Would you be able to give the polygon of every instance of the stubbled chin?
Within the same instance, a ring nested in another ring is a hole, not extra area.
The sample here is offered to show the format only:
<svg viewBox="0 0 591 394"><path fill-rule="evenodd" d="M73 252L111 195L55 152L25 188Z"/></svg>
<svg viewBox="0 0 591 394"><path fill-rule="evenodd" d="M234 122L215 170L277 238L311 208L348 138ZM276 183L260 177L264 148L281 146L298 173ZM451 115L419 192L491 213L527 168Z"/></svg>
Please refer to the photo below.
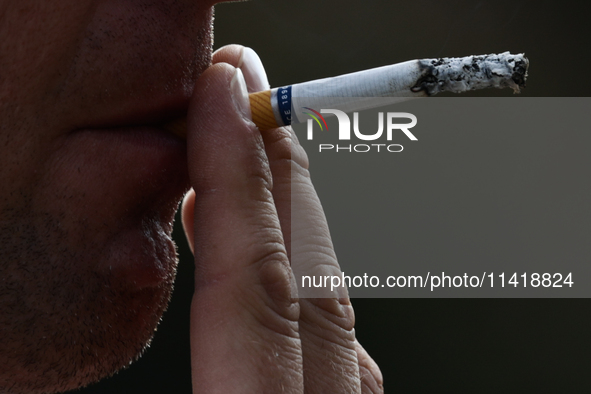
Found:
<svg viewBox="0 0 591 394"><path fill-rule="evenodd" d="M67 249L94 255L94 260L89 267L78 267L109 278L113 285L130 291L157 286L172 280L176 269L176 249L171 237L173 219L179 203L188 186L186 146L184 142L169 136L157 129L146 127L127 127L99 130L81 130L67 136L57 151L38 206L52 202L53 217L62 217L60 224L69 236L60 240L67 245Z"/></svg>
<svg viewBox="0 0 591 394"><path fill-rule="evenodd" d="M54 387L61 392L93 382L126 366L140 354L151 339L170 298L176 266L175 249L170 237L168 221L158 219L169 214L162 206L159 214L135 223L131 221L108 228L110 235L109 242L97 242L91 231L69 232L63 224L63 214L20 212L11 221L12 246L18 243L21 247L3 251L7 259L4 265L0 264L0 276L4 283L0 297L0 305L9 305L0 316L0 327L6 328L0 338L0 388L4 377L10 376L9 382L24 387L23 392L47 392L45 388ZM73 249L73 239L78 241L78 249Z"/></svg>
<svg viewBox="0 0 591 394"><path fill-rule="evenodd" d="M107 272L116 287L121 286L129 291L139 290L149 287L156 287L173 282L176 271L177 261L176 247L171 237L171 230L168 224L149 219L144 222L140 228L134 228L118 234L117 238L110 246L110 252L99 268L103 273Z"/></svg>

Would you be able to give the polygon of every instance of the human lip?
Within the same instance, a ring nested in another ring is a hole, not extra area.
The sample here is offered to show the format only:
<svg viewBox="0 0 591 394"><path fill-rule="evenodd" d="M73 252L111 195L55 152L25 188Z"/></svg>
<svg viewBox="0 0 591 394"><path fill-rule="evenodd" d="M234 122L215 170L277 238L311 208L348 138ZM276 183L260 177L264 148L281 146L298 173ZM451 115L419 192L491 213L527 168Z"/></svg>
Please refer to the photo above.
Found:
<svg viewBox="0 0 591 394"><path fill-rule="evenodd" d="M106 129L128 127L146 127L157 128L164 132L168 130L162 126L173 120L186 116L189 104L190 96L180 91L180 94L172 96L168 95L158 98L152 97L148 100L144 99L123 103L111 109L105 113L94 118L86 119L83 126L77 128L90 129Z"/></svg>
<svg viewBox="0 0 591 394"><path fill-rule="evenodd" d="M87 121L85 125L76 129L74 133L84 136L92 146L104 149L113 160L109 163L105 163L105 170L112 166L118 166L116 174L127 175L127 179L135 179L143 185L138 190L144 190L145 194L152 194L147 185L152 185L152 189L172 188L174 193L176 189L171 183L179 183L179 177L183 180L183 190L188 182L185 139L171 132L166 126L171 120L186 116L190 98L182 93L132 101L119 105L117 110ZM171 193L163 193L166 197Z"/></svg>
<svg viewBox="0 0 591 394"><path fill-rule="evenodd" d="M175 269L175 251L171 238L173 220L180 200L188 187L186 141L166 131L161 125L187 111L185 103L174 107L169 105L143 106L76 130L72 135L78 149L83 149L93 169L94 181L90 186L103 212L102 217L111 217L110 221L118 228L118 240L112 246L111 258L98 268L115 275L117 281L128 289L138 289L157 286L168 279ZM100 186L94 185L101 179Z"/></svg>
<svg viewBox="0 0 591 394"><path fill-rule="evenodd" d="M186 115L189 99L180 95L174 98L166 97L162 99L143 100L137 103L131 103L121 106L123 109L94 121L88 122L86 127L78 128L75 133L82 135L95 149L104 149L108 157L113 159L108 163L104 163L105 173L111 167L118 167L114 175L118 174L141 185L136 190L148 196L156 191L168 198L172 194L164 191L171 188L173 196L179 193L175 185L181 183L184 191L188 182L185 139L170 132L166 126L170 121Z"/></svg>

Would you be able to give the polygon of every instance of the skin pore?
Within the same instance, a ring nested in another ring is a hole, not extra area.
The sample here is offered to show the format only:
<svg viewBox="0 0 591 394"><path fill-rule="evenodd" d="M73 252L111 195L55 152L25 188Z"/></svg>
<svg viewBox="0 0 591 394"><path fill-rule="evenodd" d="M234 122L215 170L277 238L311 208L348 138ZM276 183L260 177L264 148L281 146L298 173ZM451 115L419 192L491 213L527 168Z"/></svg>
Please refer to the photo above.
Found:
<svg viewBox="0 0 591 394"><path fill-rule="evenodd" d="M210 63L211 45L212 1L175 1L9 0L0 4L0 183L0 323L0 392L46 393L72 389L107 376L136 359L149 342L170 297L176 266L176 249L170 237L173 216L188 186L185 142L163 134L153 126L186 111L195 80Z"/></svg>

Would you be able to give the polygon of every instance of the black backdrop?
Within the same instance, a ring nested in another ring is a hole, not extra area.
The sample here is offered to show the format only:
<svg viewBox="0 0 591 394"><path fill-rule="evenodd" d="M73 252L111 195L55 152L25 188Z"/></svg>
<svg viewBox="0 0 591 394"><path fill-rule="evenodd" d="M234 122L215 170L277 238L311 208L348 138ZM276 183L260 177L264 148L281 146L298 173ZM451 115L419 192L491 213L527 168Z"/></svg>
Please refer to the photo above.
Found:
<svg viewBox="0 0 591 394"><path fill-rule="evenodd" d="M508 51L525 52L531 61L529 85L522 95L544 97L588 96L590 84L586 69L591 59L588 20L591 8L587 3L571 1L500 0L364 0L254 0L249 2L218 5L216 12L216 48L233 42L253 47L264 60L272 86L277 86L355 71L417 58L479 54ZM468 299L358 299L352 301L356 309L358 338L383 369L387 392L420 393L428 392L477 393L591 392L587 374L590 369L591 304L588 300ZM177 284L169 310L165 314L151 347L138 362L111 378L85 389L83 393L191 393L188 320L193 272L190 253L177 222L177 236L181 258ZM485 91L473 95L507 95L506 91Z"/></svg>

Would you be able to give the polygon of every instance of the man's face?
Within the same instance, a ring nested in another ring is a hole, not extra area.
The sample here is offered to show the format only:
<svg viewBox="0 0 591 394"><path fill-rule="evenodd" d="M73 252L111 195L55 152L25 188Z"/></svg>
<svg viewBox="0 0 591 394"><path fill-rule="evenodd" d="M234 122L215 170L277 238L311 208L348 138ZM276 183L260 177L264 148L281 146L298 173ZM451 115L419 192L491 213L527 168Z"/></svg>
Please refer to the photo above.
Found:
<svg viewBox="0 0 591 394"><path fill-rule="evenodd" d="M171 223L179 201L188 186L184 142L162 131L157 125L185 113L195 80L209 64L211 53L212 0L83 0L8 0L0 3L0 236L0 391L49 392L74 388L110 374L135 359L149 341L170 296L176 265L176 250L171 238Z"/></svg>

